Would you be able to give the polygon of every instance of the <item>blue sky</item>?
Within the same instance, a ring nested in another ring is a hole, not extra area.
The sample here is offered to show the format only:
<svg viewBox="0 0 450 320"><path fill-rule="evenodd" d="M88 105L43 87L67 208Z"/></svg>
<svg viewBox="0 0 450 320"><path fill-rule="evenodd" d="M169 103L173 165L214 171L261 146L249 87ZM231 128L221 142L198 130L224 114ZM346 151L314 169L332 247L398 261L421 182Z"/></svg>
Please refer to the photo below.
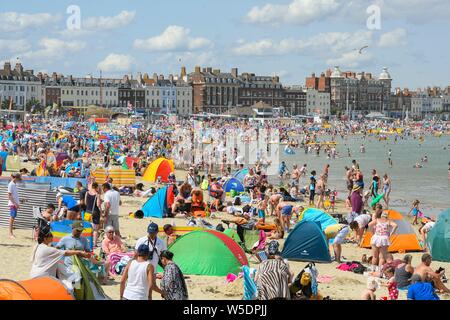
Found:
<svg viewBox="0 0 450 320"><path fill-rule="evenodd" d="M196 64L229 71L233 67L238 67L240 72L252 72L262 75L279 75L284 84L304 84L306 76L313 72L319 73L335 65L340 65L342 70L367 71L377 76L383 67L388 67L396 86L414 88L430 85L449 86L450 64L448 60L450 49L448 38L450 27L450 1L446 0L248 0L174 0L170 1L136 0L125 1L109 0L16 0L3 3L0 15L0 61L15 60L18 56L25 67L36 71L57 72L79 76L89 74L98 75L101 68L106 76L120 77L127 73L178 73L182 64L191 72ZM71 5L79 5L81 16L81 30L67 30L67 8ZM369 29L366 22L369 16L366 10L372 4L381 9L380 29ZM355 49L365 45L370 46L360 54Z"/></svg>

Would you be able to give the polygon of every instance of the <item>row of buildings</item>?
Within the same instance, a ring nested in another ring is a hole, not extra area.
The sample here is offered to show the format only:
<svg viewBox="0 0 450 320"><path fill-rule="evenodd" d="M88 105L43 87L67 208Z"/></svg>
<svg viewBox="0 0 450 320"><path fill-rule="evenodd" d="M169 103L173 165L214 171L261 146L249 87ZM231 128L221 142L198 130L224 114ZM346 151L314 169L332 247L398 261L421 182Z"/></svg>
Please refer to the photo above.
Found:
<svg viewBox="0 0 450 320"><path fill-rule="evenodd" d="M0 73L0 103L3 109L24 110L37 103L42 106L85 107L93 105L122 110L134 110L142 114L161 113L187 115L194 113L233 114L247 114L256 107L275 110L284 115L347 115L354 117L374 112L379 112L392 117L403 117L407 116L419 118L429 115L448 113L449 90L427 90L411 92L407 89L391 91L392 79L386 67L376 79L369 73L341 72L339 67L326 71L318 77L314 74L306 78L305 86L283 86L278 76L261 76L250 73L238 73L238 68L232 68L228 73L218 69L195 67L194 71L188 74L183 66L179 75L166 77L159 75L138 74L136 78L127 75L120 79L97 78L90 75L83 77L66 76L55 73L50 75L39 73L35 75L33 70L24 70L19 62L13 68L7 61Z"/></svg>

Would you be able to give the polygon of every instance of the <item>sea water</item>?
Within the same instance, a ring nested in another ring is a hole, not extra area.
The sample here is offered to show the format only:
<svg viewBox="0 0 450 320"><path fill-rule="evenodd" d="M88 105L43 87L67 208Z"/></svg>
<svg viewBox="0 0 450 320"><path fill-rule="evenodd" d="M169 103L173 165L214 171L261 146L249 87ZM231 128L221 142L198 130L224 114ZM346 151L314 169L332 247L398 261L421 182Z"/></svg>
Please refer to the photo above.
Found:
<svg viewBox="0 0 450 320"><path fill-rule="evenodd" d="M378 174L381 178L386 172L391 179L392 187L390 195L390 208L405 214L409 211L414 200L419 199L421 203L420 208L425 215L435 217L440 213L450 207L450 180L448 176L448 166L450 159L450 135L436 137L428 134L422 144L416 139L409 137L402 140L399 136L396 143L394 135L390 135L386 141L380 141L375 137L352 136L344 139L340 137L337 140L338 144L336 149L340 155L335 159L328 159L326 154L321 149L320 156L315 156L315 150L306 155L303 149L295 149L296 155L282 155L280 159L285 160L290 172L294 163L300 167L306 162L308 171L306 178L302 177L300 186L306 186L309 182L309 173L313 170L317 170L317 179L325 165L330 164L328 183L327 188L338 190L338 199L344 200L348 193L346 189L346 175L345 166L352 166L351 159L356 159L364 175L365 191L369 188L372 178L372 169L376 169ZM388 156L388 149L392 150L393 167L389 167ZM321 136L321 141L330 141L331 137ZM365 146L365 153L359 152L362 142ZM421 159L426 155L428 159L428 163L421 163ZM418 169L412 167L418 162L424 166ZM351 156L347 157L349 147ZM381 200L382 205L385 201Z"/></svg>

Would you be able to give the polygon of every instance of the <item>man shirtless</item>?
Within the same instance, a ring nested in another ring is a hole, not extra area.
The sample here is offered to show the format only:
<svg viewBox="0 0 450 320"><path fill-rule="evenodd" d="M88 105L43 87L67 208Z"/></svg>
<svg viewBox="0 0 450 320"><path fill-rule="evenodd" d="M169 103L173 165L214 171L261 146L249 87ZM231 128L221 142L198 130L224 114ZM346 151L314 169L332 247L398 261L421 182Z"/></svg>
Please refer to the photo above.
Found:
<svg viewBox="0 0 450 320"><path fill-rule="evenodd" d="M270 215L274 216L274 211L275 211L278 205L283 198L283 197L281 194L277 193L272 195L271 195L269 199L270 207Z"/></svg>
<svg viewBox="0 0 450 320"><path fill-rule="evenodd" d="M432 260L431 254L426 253L422 255L421 262L415 269L413 276L419 276L423 282L432 282L437 290L442 293L450 293L450 289L449 289L443 284L440 277L444 274L445 270L443 270L439 273L435 273L430 267Z"/></svg>
<svg viewBox="0 0 450 320"><path fill-rule="evenodd" d="M296 164L293 165L293 170L291 174L291 187L298 187L300 182L300 177L301 173Z"/></svg>

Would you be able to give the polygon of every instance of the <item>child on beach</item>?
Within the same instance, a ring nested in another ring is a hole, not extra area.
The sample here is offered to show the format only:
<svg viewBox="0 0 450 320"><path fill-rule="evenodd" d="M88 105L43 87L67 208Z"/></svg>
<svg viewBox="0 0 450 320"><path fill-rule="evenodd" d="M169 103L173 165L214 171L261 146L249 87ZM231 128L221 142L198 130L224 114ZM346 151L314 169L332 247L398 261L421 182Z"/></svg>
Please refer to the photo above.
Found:
<svg viewBox="0 0 450 320"><path fill-rule="evenodd" d="M337 192L334 188L330 193L330 197L329 199L332 212L334 215L335 210L335 206L337 194Z"/></svg>
<svg viewBox="0 0 450 320"><path fill-rule="evenodd" d="M412 214L414 217L414 219L412 225L417 225L418 223L418 218L422 218L423 217L423 213L420 211L419 206L420 202L417 198L413 203L411 208L407 215L409 216L412 212Z"/></svg>
<svg viewBox="0 0 450 320"><path fill-rule="evenodd" d="M265 223L265 218L267 207L268 198L266 197L262 200L260 200L257 207L258 211L258 217L262 223Z"/></svg>
<svg viewBox="0 0 450 320"><path fill-rule="evenodd" d="M369 277L367 283L367 287L365 291L363 292L362 296L362 300L376 300L376 296L375 293L379 285L377 280L375 278L371 277Z"/></svg>
<svg viewBox="0 0 450 320"><path fill-rule="evenodd" d="M382 285L387 287L390 300L397 300L398 298L399 292L398 290L397 283L394 276L395 270L393 267L388 267L384 272L385 277L388 279L387 283Z"/></svg>

